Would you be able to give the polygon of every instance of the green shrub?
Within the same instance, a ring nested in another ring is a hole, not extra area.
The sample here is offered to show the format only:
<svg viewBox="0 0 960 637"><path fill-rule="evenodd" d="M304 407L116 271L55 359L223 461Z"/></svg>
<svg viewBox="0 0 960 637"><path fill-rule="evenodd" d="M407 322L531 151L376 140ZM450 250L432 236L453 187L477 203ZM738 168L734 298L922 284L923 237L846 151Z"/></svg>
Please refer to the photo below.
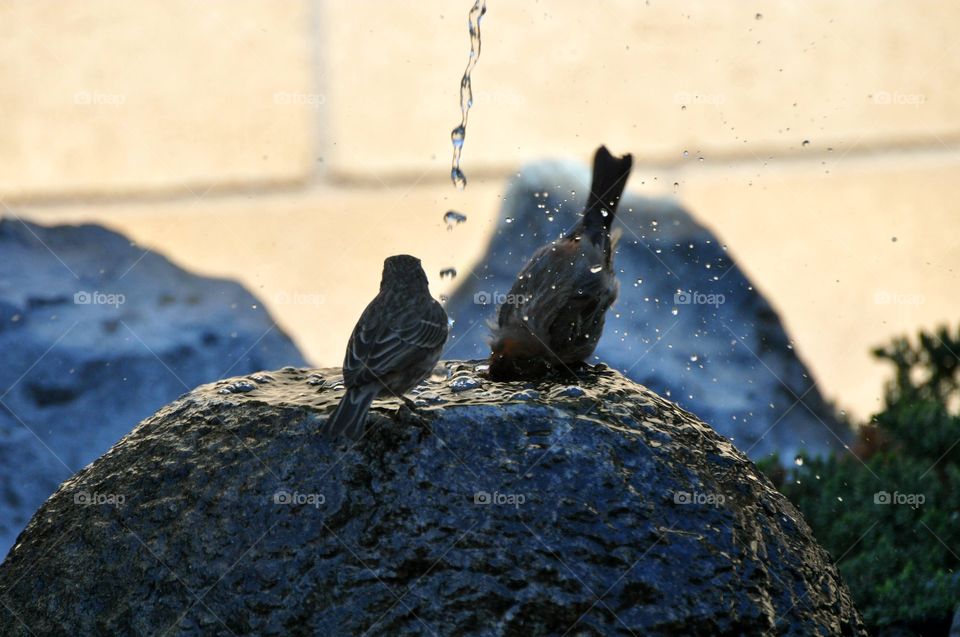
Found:
<svg viewBox="0 0 960 637"><path fill-rule="evenodd" d="M916 343L902 337L872 353L894 365L894 376L885 389L885 406L870 423L860 428L857 446L849 453L825 459L799 458L785 474L775 458L760 464L787 497L802 511L819 541L833 556L872 632L881 632L890 627L904 628L919 634L945 634L960 597L960 419L960 329L953 337L945 327L934 333L921 333Z"/></svg>

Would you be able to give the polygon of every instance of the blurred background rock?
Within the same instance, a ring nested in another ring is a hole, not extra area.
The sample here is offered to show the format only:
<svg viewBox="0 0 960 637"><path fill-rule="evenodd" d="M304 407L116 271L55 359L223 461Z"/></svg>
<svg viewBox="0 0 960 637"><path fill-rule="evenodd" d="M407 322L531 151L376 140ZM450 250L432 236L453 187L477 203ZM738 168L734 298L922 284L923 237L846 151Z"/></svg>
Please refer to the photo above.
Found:
<svg viewBox="0 0 960 637"><path fill-rule="evenodd" d="M458 192L449 183L450 130L459 119L457 91L468 49L465 2L232 1L119 3L96 0L87 3L5 2L0 7L6 34L0 47L0 192L3 215L48 224L99 222L201 274L238 279L255 293L314 365L339 364L348 332L376 288L383 256L404 251L422 256L436 294L451 292L485 251L508 178L526 161L547 157L586 160L598 142L637 157L631 189L646 196L673 195L724 243L781 318L823 394L860 420L879 409L884 371L868 349L897 335L956 319L960 243L956 241L960 212L960 94L957 31L960 5L947 2L639 2L631 1L526 3L491 1L483 25L483 53L474 75L475 98L462 161L470 185ZM448 232L441 217L450 208L466 214L469 221ZM457 267L459 278L440 280L439 271Z"/></svg>

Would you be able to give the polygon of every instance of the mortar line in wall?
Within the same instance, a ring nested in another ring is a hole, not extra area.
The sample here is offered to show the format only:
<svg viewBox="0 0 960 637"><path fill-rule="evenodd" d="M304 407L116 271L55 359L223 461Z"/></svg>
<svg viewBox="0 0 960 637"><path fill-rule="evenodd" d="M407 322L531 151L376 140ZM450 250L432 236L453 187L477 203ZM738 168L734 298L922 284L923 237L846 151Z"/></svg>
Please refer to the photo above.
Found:
<svg viewBox="0 0 960 637"><path fill-rule="evenodd" d="M812 166L823 161L833 160L844 153L844 148L838 144L833 152L813 150L780 151L755 147L748 151L718 154L704 153L707 161L699 162L691 149L690 157L674 160L646 161L634 150L633 174L688 172L692 174L757 168L759 157L778 166ZM872 145L862 142L844 155L843 164L893 163L905 158L930 160L948 158L960 159L960 135L918 144L896 144ZM367 179L352 171L334 171L328 173L327 185L360 188L384 183L390 186L400 186L414 181L421 173L413 170L388 174L378 173L380 180ZM474 182L495 179L503 179L514 176L521 165L506 168L479 166L470 170ZM450 182L445 172L440 171L438 175L429 175L420 180L420 185L432 185ZM563 156L545 156L527 160L522 163L560 159L581 160L586 166L586 158ZM945 147L954 143L955 148Z"/></svg>
<svg viewBox="0 0 960 637"><path fill-rule="evenodd" d="M450 182L444 170L424 176L421 170L378 172L379 179L368 179L350 172L324 171L325 177L315 174L302 178L268 181L220 182L205 195L205 202L214 203L235 200L319 194L326 190L357 191L372 187L392 187L409 186L420 177L419 187ZM750 152L715 155L705 153L706 161L700 163L696 158L645 162L635 154L634 173L700 174L705 175L757 168L759 156L775 167L793 167L812 166L835 157L844 148L837 143L838 149L832 152L817 149L782 152L752 148ZM195 201L194 192L210 182L193 182L173 189L131 189L110 193L67 193L18 197L9 195L2 198L12 209L27 208L39 211L60 208L75 208L80 206L117 207L141 204L172 204ZM848 152L841 163L844 168L851 166L865 167L878 164L894 166L901 161L960 159L960 137L948 137L921 144L890 144L878 145L862 144ZM505 167L477 166L471 170L472 183L506 180L515 175L520 165Z"/></svg>

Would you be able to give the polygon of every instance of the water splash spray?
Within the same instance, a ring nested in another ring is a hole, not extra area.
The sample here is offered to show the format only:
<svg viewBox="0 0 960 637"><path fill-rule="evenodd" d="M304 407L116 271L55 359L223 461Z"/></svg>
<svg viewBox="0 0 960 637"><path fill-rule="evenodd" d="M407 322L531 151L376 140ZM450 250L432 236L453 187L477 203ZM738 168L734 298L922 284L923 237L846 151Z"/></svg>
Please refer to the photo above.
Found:
<svg viewBox="0 0 960 637"><path fill-rule="evenodd" d="M473 103L473 98L471 80L471 73L479 58L481 49L480 20L486 12L486 0L475 0L474 4L469 13L468 22L471 48L468 62L460 83L460 93L461 123L451 131L451 139L453 146L453 155L451 171L451 180L456 187L461 190L466 187L466 179L460 167L460 158L465 136L469 110Z"/></svg>

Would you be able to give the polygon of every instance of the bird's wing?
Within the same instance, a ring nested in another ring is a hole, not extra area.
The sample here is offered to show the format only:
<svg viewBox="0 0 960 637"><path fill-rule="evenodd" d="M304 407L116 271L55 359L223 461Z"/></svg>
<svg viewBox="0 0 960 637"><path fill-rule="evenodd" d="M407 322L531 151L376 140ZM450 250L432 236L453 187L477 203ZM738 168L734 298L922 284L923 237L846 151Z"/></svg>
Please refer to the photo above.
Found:
<svg viewBox="0 0 960 637"><path fill-rule="evenodd" d="M383 310L376 302L370 304L355 328L348 345L343 368L345 379L350 386L380 381L386 375L403 369L419 361L426 352L442 346L446 339L448 327L446 313L436 301L429 299L427 308L423 303L409 304L391 316L384 315Z"/></svg>
<svg viewBox="0 0 960 637"><path fill-rule="evenodd" d="M549 330L550 336L550 346L557 351L565 351L580 344L579 341L597 340L602 330L606 311L609 306L605 299L597 297L572 297L558 313Z"/></svg>
<svg viewBox="0 0 960 637"><path fill-rule="evenodd" d="M448 333L448 317L440 304L430 298L429 305L423 313L422 306L418 307L418 319L405 323L399 327L402 341L410 345L430 350L442 346L446 341Z"/></svg>
<svg viewBox="0 0 960 637"><path fill-rule="evenodd" d="M519 273L513 283L505 301L498 309L498 324L501 328L511 323L525 326L533 332L540 332L540 325L549 325L557 308L549 299L563 298L567 294L564 288L557 295L557 287L565 288L564 279L559 272L566 264L566 254L562 244L549 244L538 249Z"/></svg>

